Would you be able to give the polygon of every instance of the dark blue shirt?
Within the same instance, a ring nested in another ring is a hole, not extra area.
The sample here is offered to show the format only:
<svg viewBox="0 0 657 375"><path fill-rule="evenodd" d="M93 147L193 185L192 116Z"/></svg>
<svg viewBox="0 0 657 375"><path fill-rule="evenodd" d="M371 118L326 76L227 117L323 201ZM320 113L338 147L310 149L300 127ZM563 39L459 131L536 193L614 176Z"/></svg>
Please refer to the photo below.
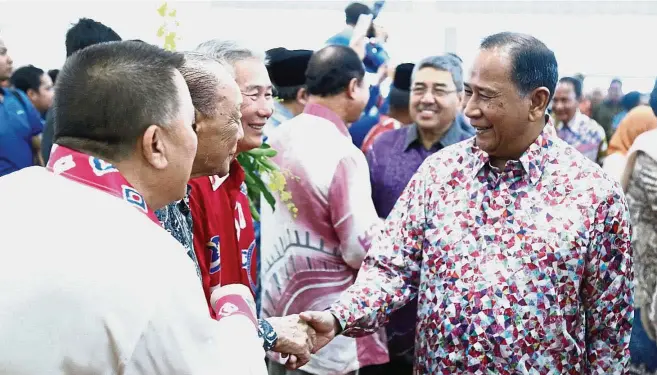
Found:
<svg viewBox="0 0 657 375"><path fill-rule="evenodd" d="M10 90L1 88L3 101L0 104L0 177L19 170L34 165L34 155L32 145L32 137L40 134L43 130L43 126L40 115L31 103L26 95L19 90Z"/></svg>

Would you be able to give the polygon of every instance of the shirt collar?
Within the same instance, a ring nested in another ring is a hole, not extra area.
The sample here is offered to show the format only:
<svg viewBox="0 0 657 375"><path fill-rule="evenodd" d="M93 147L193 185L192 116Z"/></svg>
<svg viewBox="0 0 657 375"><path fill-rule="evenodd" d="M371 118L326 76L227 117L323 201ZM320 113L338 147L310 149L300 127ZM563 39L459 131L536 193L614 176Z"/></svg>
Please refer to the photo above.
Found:
<svg viewBox="0 0 657 375"><path fill-rule="evenodd" d="M187 184L186 191L184 198L178 202L178 206L180 210L183 214L188 215L191 211L190 212L189 201L189 197L191 190L191 185Z"/></svg>
<svg viewBox="0 0 657 375"><path fill-rule="evenodd" d="M231 163L228 176L225 182L235 186L240 186L245 180L245 172L238 160L234 159Z"/></svg>
<svg viewBox="0 0 657 375"><path fill-rule="evenodd" d="M327 120L333 123L336 127L339 132L345 136L350 137L350 135L347 127L343 120L334 112L328 108L319 104L313 103L308 103L304 109L304 113L322 118Z"/></svg>
<svg viewBox="0 0 657 375"><path fill-rule="evenodd" d="M524 172L528 174L531 184L536 185L540 180L545 168L549 162L549 150L552 146L555 133L554 127L550 121L546 117L546 124L542 131L536 139L520 157L517 161L507 161L507 169L510 163L520 164ZM490 159L489 155L474 144L473 147L473 152L477 159L472 177L474 178L485 165L489 164Z"/></svg>
<svg viewBox="0 0 657 375"><path fill-rule="evenodd" d="M80 152L57 144L53 144L48 164L46 168L53 173L117 197L134 207L143 213L157 225L161 225L153 210L148 207L144 196L133 187L125 178L115 166L97 157Z"/></svg>
<svg viewBox="0 0 657 375"><path fill-rule="evenodd" d="M452 123L442 138L431 146L433 148L440 144L443 148L459 142L469 137L470 135L465 133L456 118ZM413 123L407 127L406 139L405 140L404 151L407 151L411 146L417 142L419 145L420 141L417 124Z"/></svg>
<svg viewBox="0 0 657 375"><path fill-rule="evenodd" d="M572 118L568 122L564 124L562 121L558 121L555 127L557 130L561 130L565 127L566 127L573 132L576 133L578 132L583 119L584 113L583 115L579 109L578 109Z"/></svg>

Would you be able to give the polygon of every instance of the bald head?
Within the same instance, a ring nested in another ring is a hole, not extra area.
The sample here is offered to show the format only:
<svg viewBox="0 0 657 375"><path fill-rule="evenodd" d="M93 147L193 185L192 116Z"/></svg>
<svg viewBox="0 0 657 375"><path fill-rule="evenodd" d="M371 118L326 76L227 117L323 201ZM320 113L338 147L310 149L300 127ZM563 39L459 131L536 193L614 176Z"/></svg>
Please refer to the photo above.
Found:
<svg viewBox="0 0 657 375"><path fill-rule="evenodd" d="M230 71L223 65L212 57L198 53L188 51L185 55L185 60L180 70L189 88L192 101L196 110L205 116L210 117L215 117L220 106L226 99L226 95L231 92L236 90L237 85Z"/></svg>
<svg viewBox="0 0 657 375"><path fill-rule="evenodd" d="M209 176L216 175L223 176L227 174L235 154L238 140L242 137L241 116L240 108L243 100L239 87L232 74L232 69L210 56L194 52L185 53L185 60L180 70L189 88L193 104L196 111L195 128L198 138L198 148L192 171L192 177Z"/></svg>
<svg viewBox="0 0 657 375"><path fill-rule="evenodd" d="M365 74L365 70L362 62L355 51L349 47L338 45L329 45L314 53L309 62L306 72L306 83L308 94L317 96L324 97L337 95L347 90L352 79L356 78L360 83L363 79Z"/></svg>

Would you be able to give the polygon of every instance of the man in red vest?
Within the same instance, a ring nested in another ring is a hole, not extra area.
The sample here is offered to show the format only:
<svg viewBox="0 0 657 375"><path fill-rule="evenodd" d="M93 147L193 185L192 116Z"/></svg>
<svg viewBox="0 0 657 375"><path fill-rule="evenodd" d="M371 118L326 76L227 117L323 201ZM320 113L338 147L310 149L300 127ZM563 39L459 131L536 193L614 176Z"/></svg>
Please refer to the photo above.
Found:
<svg viewBox="0 0 657 375"><path fill-rule="evenodd" d="M191 180L190 206L194 223L194 248L202 276L203 288L209 303L210 315L215 315L210 303L210 297L215 289L225 285L238 284L246 285L254 295L257 284L257 253L253 223L246 187L244 170L237 161L233 159L228 176L201 177ZM196 51L211 56L232 68L237 83L243 95L243 103L241 109L241 119L244 135L237 145L234 155L260 147L262 143L264 125L272 115L274 106L273 87L266 66L266 56L264 52L251 50L232 41L211 40L200 45ZM295 355L300 363L310 360L311 338L315 332L295 315L286 317L257 320L264 350Z"/></svg>

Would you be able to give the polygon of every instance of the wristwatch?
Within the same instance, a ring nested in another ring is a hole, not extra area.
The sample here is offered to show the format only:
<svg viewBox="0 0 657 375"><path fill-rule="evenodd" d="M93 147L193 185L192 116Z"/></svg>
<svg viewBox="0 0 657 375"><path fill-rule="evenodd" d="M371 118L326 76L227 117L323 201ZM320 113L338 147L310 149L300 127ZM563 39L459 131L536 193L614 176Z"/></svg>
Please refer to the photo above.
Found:
<svg viewBox="0 0 657 375"><path fill-rule="evenodd" d="M278 337L276 332L271 325L271 324L264 319L258 319L258 335L263 341L263 349L266 351L270 351L275 347Z"/></svg>

